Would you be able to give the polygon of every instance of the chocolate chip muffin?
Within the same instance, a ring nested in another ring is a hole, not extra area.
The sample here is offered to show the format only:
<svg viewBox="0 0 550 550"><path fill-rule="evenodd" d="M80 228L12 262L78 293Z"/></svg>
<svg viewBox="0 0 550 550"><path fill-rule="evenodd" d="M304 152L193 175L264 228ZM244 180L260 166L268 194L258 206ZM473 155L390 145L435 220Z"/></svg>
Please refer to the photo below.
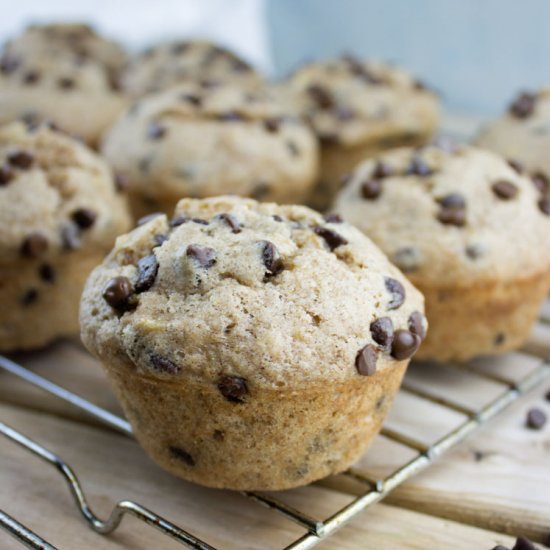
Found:
<svg viewBox="0 0 550 550"><path fill-rule="evenodd" d="M92 146L96 145L100 136L113 122L128 103L118 89L118 73L124 58L122 51L115 45L97 36L88 27L81 25L52 25L41 27L31 27L20 36L7 44L0 55L0 124L20 118L28 122L53 121L61 128L83 139Z"/></svg>
<svg viewBox="0 0 550 550"><path fill-rule="evenodd" d="M117 195L110 169L96 154L72 138L45 125L29 127L19 121L0 127L0 303L0 352L40 347L59 337L78 333L78 305L85 280L92 268L96 266L113 244L115 237L129 228L129 216L124 198Z"/></svg>
<svg viewBox="0 0 550 550"><path fill-rule="evenodd" d="M140 443L157 463L178 476L207 486L245 490L282 489L302 485L348 467L363 453L379 429L409 361L426 332L422 296L363 234L336 217L326 218L302 206L282 206L234 197L182 199L171 219L164 214L153 216L127 235L119 238L113 251L90 276L83 294L80 317L83 342L103 363Z"/></svg>
<svg viewBox="0 0 550 550"><path fill-rule="evenodd" d="M421 145L428 142L436 129L438 118L438 101L436 95L401 69L378 62L361 60L348 55L337 59L307 64L296 71L286 83L281 91L294 106L311 124L321 143L321 164L318 184L314 189L309 202L314 207L320 210L328 208L338 191L342 176L348 173L357 163L382 151L404 145Z"/></svg>
<svg viewBox="0 0 550 550"><path fill-rule="evenodd" d="M123 81L124 88L132 97L140 97L148 93L161 91L181 82L186 81L200 82L207 86L212 86L222 82L229 82L247 88L254 88L263 85L263 79L249 64L234 53L222 47L206 41L173 41L159 44L148 49L131 62L124 74Z"/></svg>
<svg viewBox="0 0 550 550"><path fill-rule="evenodd" d="M335 209L367 234L424 294L426 301L426 314L430 323L430 334L420 350L418 357L442 360L465 360L476 355L499 353L519 347L528 336L540 306L550 287L550 200L542 196L534 182L520 174L502 158L490 152L464 146L448 150L433 146L422 149L403 148L364 162L355 171L337 198Z"/></svg>
<svg viewBox="0 0 550 550"><path fill-rule="evenodd" d="M117 171L125 175L129 183L128 191L134 214L138 217L156 211L171 212L179 199L185 197L200 198L230 193L259 199L291 203L300 202L308 195L316 177L318 164L317 143L310 129L296 117L290 116L278 102L265 91L248 92L229 84L205 87L199 83L184 83L165 91L150 95L136 102L107 134L102 149L104 155Z"/></svg>
<svg viewBox="0 0 550 550"><path fill-rule="evenodd" d="M523 92L512 102L507 111L502 117L487 125L475 139L477 145L500 154L509 159L510 163L518 170L524 171L533 181L543 194L550 194L550 156L548 152L550 148L550 87L541 90L537 93Z"/></svg>

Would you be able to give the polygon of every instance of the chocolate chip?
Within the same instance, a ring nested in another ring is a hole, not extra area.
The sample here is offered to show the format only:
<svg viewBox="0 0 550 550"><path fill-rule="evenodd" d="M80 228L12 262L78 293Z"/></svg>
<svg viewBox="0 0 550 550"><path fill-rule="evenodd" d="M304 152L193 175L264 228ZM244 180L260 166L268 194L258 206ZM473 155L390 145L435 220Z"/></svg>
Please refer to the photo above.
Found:
<svg viewBox="0 0 550 550"><path fill-rule="evenodd" d="M272 217L275 221L279 222L283 222L283 218L281 216L277 215L273 215Z"/></svg>
<svg viewBox="0 0 550 550"><path fill-rule="evenodd" d="M159 212L156 212L149 214L142 217L137 220L136 226L139 227L146 224L152 220L158 217L163 215L163 213Z"/></svg>
<svg viewBox="0 0 550 550"><path fill-rule="evenodd" d="M74 250L79 248L81 244L80 235L79 230L77 226L73 224L65 225L61 230L61 239L63 247L67 250Z"/></svg>
<svg viewBox="0 0 550 550"><path fill-rule="evenodd" d="M503 344L506 340L506 335L502 332L498 332L500 333L497 333L494 339L494 345L499 346Z"/></svg>
<svg viewBox="0 0 550 550"><path fill-rule="evenodd" d="M420 345L421 341L420 337L407 330L400 329L395 332L391 353L394 358L398 360L403 360L411 357L417 350Z"/></svg>
<svg viewBox="0 0 550 550"><path fill-rule="evenodd" d="M337 247L348 244L348 240L336 232L328 228L320 226L316 226L314 229L315 233L324 239L331 251L334 251Z"/></svg>
<svg viewBox="0 0 550 550"><path fill-rule="evenodd" d="M513 159L507 159L508 164L516 173L521 174L524 172L525 168L523 164L517 160Z"/></svg>
<svg viewBox="0 0 550 550"><path fill-rule="evenodd" d="M539 430L543 428L546 423L547 418L545 413L541 409L533 408L528 411L526 419L526 424L530 429Z"/></svg>
<svg viewBox="0 0 550 550"><path fill-rule="evenodd" d="M120 173L116 173L114 177L114 182L117 192L122 192L126 191L129 185L129 179L127 175Z"/></svg>
<svg viewBox="0 0 550 550"><path fill-rule="evenodd" d="M265 128L268 132L274 133L278 131L280 127L280 120L276 118L268 118L263 121L263 124Z"/></svg>
<svg viewBox="0 0 550 550"><path fill-rule="evenodd" d="M369 84L382 84L383 82L380 78L373 74L371 70L362 62L352 55L346 53L342 58L343 61L347 63L352 74L360 78Z"/></svg>
<svg viewBox="0 0 550 550"><path fill-rule="evenodd" d="M196 107L200 107L202 104L202 100L200 96L193 94L185 93L181 95L180 94L180 99L190 103Z"/></svg>
<svg viewBox="0 0 550 550"><path fill-rule="evenodd" d="M192 244L187 247L186 254L189 257L193 259L203 268L207 269L213 266L216 262L216 253L214 249L193 244Z"/></svg>
<svg viewBox="0 0 550 550"><path fill-rule="evenodd" d="M377 162L371 174L373 178L377 179L381 179L389 177L393 174L393 170L391 166L386 163L382 161L377 161Z"/></svg>
<svg viewBox="0 0 550 550"><path fill-rule="evenodd" d="M332 93L324 87L318 84L312 84L307 88L307 92L312 99L320 109L329 109L333 107L335 103Z"/></svg>
<svg viewBox="0 0 550 550"><path fill-rule="evenodd" d="M450 193L436 200L443 208L448 209L463 209L466 207L466 203L465 199L462 194L456 193Z"/></svg>
<svg viewBox="0 0 550 550"><path fill-rule="evenodd" d="M69 90L74 88L75 86L75 80L69 77L63 77L59 79L58 80L58 87L64 90Z"/></svg>
<svg viewBox="0 0 550 550"><path fill-rule="evenodd" d="M340 215L336 213L332 213L325 216L324 217L325 222L330 223L337 223L335 224L343 223L343 219Z"/></svg>
<svg viewBox="0 0 550 550"><path fill-rule="evenodd" d="M448 225L452 225L460 227L464 226L466 223L466 213L464 209L454 208L443 208L438 212L437 219L443 224Z"/></svg>
<svg viewBox="0 0 550 550"><path fill-rule="evenodd" d="M373 340L378 344L383 347L385 351L389 351L393 342L394 332L393 321L388 317L382 317L377 319L370 324L370 329Z"/></svg>
<svg viewBox="0 0 550 550"><path fill-rule="evenodd" d="M152 120L149 125L147 131L147 135L149 139L157 140L163 138L166 133L166 129L157 122Z"/></svg>
<svg viewBox="0 0 550 550"><path fill-rule="evenodd" d="M487 250L485 246L479 244L473 243L475 244L470 244L465 247L465 252L468 258L473 259L471 260L476 260L484 256Z"/></svg>
<svg viewBox="0 0 550 550"><path fill-rule="evenodd" d="M126 277L120 275L109 280L104 289L102 295L106 302L114 309L120 311L125 311L131 308L134 292L130 280Z"/></svg>
<svg viewBox="0 0 550 550"><path fill-rule="evenodd" d="M168 240L168 236L164 234L157 234L153 236L154 247L158 247L163 245L162 244Z"/></svg>
<svg viewBox="0 0 550 550"><path fill-rule="evenodd" d="M184 215L176 215L170 222L170 226L173 227L177 227L191 220L190 219L189 217Z"/></svg>
<svg viewBox="0 0 550 550"><path fill-rule="evenodd" d="M404 286L397 280L386 276L384 280L386 288L391 295L391 299L387 307L390 310L397 309L404 303L406 294Z"/></svg>
<svg viewBox="0 0 550 550"><path fill-rule="evenodd" d="M536 94L531 93L527 92L523 92L518 96L510 106L509 109L510 114L518 118L526 118L530 116L534 111L535 106L537 98Z"/></svg>
<svg viewBox="0 0 550 550"><path fill-rule="evenodd" d="M538 206L541 212L546 215L550 215L550 196L545 196L538 201Z"/></svg>
<svg viewBox="0 0 550 550"><path fill-rule="evenodd" d="M28 71L23 77L23 82L26 84L32 85L36 83L40 80L40 73L37 71Z"/></svg>
<svg viewBox="0 0 550 550"><path fill-rule="evenodd" d="M236 403L243 403L243 397L248 393L248 389L246 381L243 377L227 375L219 379L217 386L222 395L229 401Z"/></svg>
<svg viewBox="0 0 550 550"><path fill-rule="evenodd" d="M262 241L262 260L267 270L266 276L275 276L280 273L285 269L283 262L280 257L279 253L275 245L269 241Z"/></svg>
<svg viewBox="0 0 550 550"><path fill-rule="evenodd" d="M72 220L82 229L87 229L91 227L94 223L97 217L97 213L89 209L85 208L81 208L74 211L72 215Z"/></svg>
<svg viewBox="0 0 550 550"><path fill-rule="evenodd" d="M9 165L5 164L4 165L0 167L0 186L4 186L8 184L14 177L15 175L12 169Z"/></svg>
<svg viewBox="0 0 550 550"><path fill-rule="evenodd" d="M209 223L207 220L199 218L193 218L190 220L194 223L202 225L209 225Z"/></svg>
<svg viewBox="0 0 550 550"><path fill-rule="evenodd" d="M14 55L4 54L0 61L0 71L4 74L10 74L14 72L20 65L20 60L15 57Z"/></svg>
<svg viewBox="0 0 550 550"><path fill-rule="evenodd" d="M138 276L135 285L135 289L136 293L144 292L150 289L154 283L159 269L159 265L155 254L151 254L144 257L139 260L137 265L138 271Z"/></svg>
<svg viewBox="0 0 550 550"><path fill-rule="evenodd" d="M493 546L492 550L508 550L510 549L501 545L498 545L494 547Z"/></svg>
<svg viewBox="0 0 550 550"><path fill-rule="evenodd" d="M29 152L21 150L13 153L9 154L7 158L8 163L14 166L23 170L29 169L32 165L34 161L34 156Z"/></svg>
<svg viewBox="0 0 550 550"><path fill-rule="evenodd" d="M261 182L256 184L250 193L251 197L257 200L261 200L269 194L271 189L269 183Z"/></svg>
<svg viewBox="0 0 550 550"><path fill-rule="evenodd" d="M172 375L178 374L181 370L179 366L172 361L161 355L151 353L149 356L149 360L151 365L155 370Z"/></svg>
<svg viewBox="0 0 550 550"><path fill-rule="evenodd" d="M191 466L195 466L195 461L191 455L186 451L180 447L170 446L169 449L170 454L176 459L181 461L185 463L186 465Z"/></svg>
<svg viewBox="0 0 550 550"><path fill-rule="evenodd" d="M512 550L537 550L536 546L528 539L520 536L521 537L517 537L515 544Z"/></svg>
<svg viewBox="0 0 550 550"><path fill-rule="evenodd" d="M406 175L417 175L423 177L431 175L433 171L430 167L422 158L418 157L414 157L411 161L406 171Z"/></svg>
<svg viewBox="0 0 550 550"><path fill-rule="evenodd" d="M395 252L392 256L392 260L394 264L398 266L403 272L411 272L416 270L419 266L421 262L421 254L419 250L413 247L402 247Z"/></svg>
<svg viewBox="0 0 550 550"><path fill-rule="evenodd" d="M49 244L48 240L46 236L39 232L32 232L25 238L22 244L20 251L23 256L31 258L35 258L43 254L48 248Z"/></svg>
<svg viewBox="0 0 550 550"><path fill-rule="evenodd" d="M494 194L499 198L505 200L509 200L515 197L518 192L518 188L512 183L506 180L498 180L492 184L491 188Z"/></svg>
<svg viewBox="0 0 550 550"><path fill-rule="evenodd" d="M39 271L39 275L42 280L49 283L54 283L56 278L55 274L55 270L53 268L50 264L44 264L40 266Z"/></svg>
<svg viewBox="0 0 550 550"><path fill-rule="evenodd" d="M376 198L381 194L382 188L382 181L375 179L368 179L362 183L360 188L362 197L369 200L372 200Z"/></svg>
<svg viewBox="0 0 550 550"><path fill-rule="evenodd" d="M234 216L228 213L220 213L217 217L226 223L231 229L233 234L239 234L242 230L241 225Z"/></svg>
<svg viewBox="0 0 550 550"><path fill-rule="evenodd" d="M189 49L191 45L187 42L180 42L175 44L171 47L171 53L175 55L179 55L183 53Z"/></svg>
<svg viewBox="0 0 550 550"><path fill-rule="evenodd" d="M547 192L550 188L550 181L548 177L544 173L539 171L534 173L531 177L532 181L537 189L542 193Z"/></svg>
<svg viewBox="0 0 550 550"><path fill-rule="evenodd" d="M300 150L299 148L294 141L290 140L286 140L286 144L289 151L292 156L297 157L300 155Z"/></svg>
<svg viewBox="0 0 550 550"><path fill-rule="evenodd" d="M408 321L408 325L409 331L413 334L417 335L421 340L424 340L426 336L426 331L424 323L424 315L418 311L414 311L409 317Z"/></svg>
<svg viewBox="0 0 550 550"><path fill-rule="evenodd" d="M38 293L36 289L30 289L25 292L25 293L21 299L21 301L24 306L28 306L31 305L37 301L38 297Z"/></svg>
<svg viewBox="0 0 550 550"><path fill-rule="evenodd" d="M363 376L368 376L373 375L376 371L376 365L378 357L377 350L372 344L368 344L360 350L357 354L355 362L356 368L359 374Z"/></svg>
<svg viewBox="0 0 550 550"><path fill-rule="evenodd" d="M322 132L324 133L319 133L317 137L321 143L327 145L331 145L338 144L340 140L339 135L335 132Z"/></svg>

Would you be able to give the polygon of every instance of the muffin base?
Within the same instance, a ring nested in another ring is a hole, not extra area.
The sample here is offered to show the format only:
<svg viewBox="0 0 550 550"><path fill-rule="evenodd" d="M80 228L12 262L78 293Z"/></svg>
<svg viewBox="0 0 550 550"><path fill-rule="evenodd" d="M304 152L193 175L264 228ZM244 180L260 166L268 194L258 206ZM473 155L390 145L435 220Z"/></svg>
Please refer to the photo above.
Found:
<svg viewBox="0 0 550 550"><path fill-rule="evenodd" d="M421 359L465 361L479 355L490 354L499 354L519 348L527 339L536 320L541 305L550 290L550 269L528 277L502 282L462 288L450 288L426 286L410 277L414 285L424 294L426 301L426 316L430 325L428 336L422 344L415 357Z"/></svg>
<svg viewBox="0 0 550 550"><path fill-rule="evenodd" d="M78 313L80 298L87 276L94 267L102 261L104 255L97 253L80 253L72 251L63 256L40 261L21 262L16 266L0 266L0 302L2 306L0 313L0 352L7 352L32 349L42 347L60 337L76 335L79 331ZM46 281L40 275L40 268L46 264L53 268L54 275L52 281Z"/></svg>
<svg viewBox="0 0 550 550"><path fill-rule="evenodd" d="M280 490L304 485L328 475L343 471L358 459L366 450L379 429L402 380L408 361L401 361L368 377L358 377L348 381L294 390L250 388L250 393L243 402L232 402L223 397L214 384L199 384L195 382L153 379L136 372L132 364L122 359L115 358L106 368L117 395L140 443L153 460L172 474L209 487L243 490Z"/></svg>

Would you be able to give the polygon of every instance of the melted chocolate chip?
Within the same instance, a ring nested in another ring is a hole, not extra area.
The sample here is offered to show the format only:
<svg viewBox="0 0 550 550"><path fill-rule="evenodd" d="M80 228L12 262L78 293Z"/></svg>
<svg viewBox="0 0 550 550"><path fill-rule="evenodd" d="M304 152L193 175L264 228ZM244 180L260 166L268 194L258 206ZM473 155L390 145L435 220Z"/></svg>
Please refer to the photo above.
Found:
<svg viewBox="0 0 550 550"><path fill-rule="evenodd" d="M163 138L166 133L166 129L157 122L154 121L149 124L147 131L147 135L149 139L157 140Z"/></svg>
<svg viewBox="0 0 550 550"><path fill-rule="evenodd" d="M137 265L138 271L138 276L135 285L135 291L138 293L144 292L150 289L154 283L158 272L159 266L156 256L153 254L144 257L139 260Z"/></svg>
<svg viewBox="0 0 550 550"><path fill-rule="evenodd" d="M55 280L56 276L55 271L51 265L49 264L44 264L40 266L39 271L39 275L41 279L45 282L50 283L50 284L55 282Z"/></svg>
<svg viewBox="0 0 550 550"><path fill-rule="evenodd" d="M406 294L404 286L397 280L386 276L384 280L386 288L391 295L391 299L387 307L390 310L397 309L404 303Z"/></svg>
<svg viewBox="0 0 550 550"><path fill-rule="evenodd" d="M413 334L417 335L421 340L424 340L426 336L426 331L424 323L424 315L418 311L414 311L409 317L408 321L408 325L409 331Z"/></svg>
<svg viewBox="0 0 550 550"><path fill-rule="evenodd" d="M546 423L547 419L546 415L541 409L533 408L528 411L526 419L526 423L527 427L535 430L539 430L543 428Z"/></svg>
<svg viewBox="0 0 550 550"><path fill-rule="evenodd" d="M234 216L228 213L222 213L217 216L217 217L223 221L231 228L232 232L232 233L237 234L241 232L242 231L241 226L241 225Z"/></svg>
<svg viewBox="0 0 550 550"><path fill-rule="evenodd" d="M406 171L406 175L417 175L422 177L426 177L432 174L434 172L430 167L422 158L418 157L414 157L411 161Z"/></svg>
<svg viewBox="0 0 550 550"><path fill-rule="evenodd" d="M532 174L531 178L533 183L539 192L543 193L547 192L550 188L550 181L548 177L544 173L539 171Z"/></svg>
<svg viewBox="0 0 550 550"><path fill-rule="evenodd" d="M312 99L315 103L320 109L329 109L333 107L335 103L332 93L324 87L318 84L312 84L307 88L307 92Z"/></svg>
<svg viewBox="0 0 550 550"><path fill-rule="evenodd" d="M410 358L417 350L420 345L421 341L420 337L407 330L400 329L395 332L391 353L394 358L398 360L402 360Z"/></svg>
<svg viewBox="0 0 550 550"><path fill-rule="evenodd" d="M348 240L336 232L328 228L320 226L316 226L314 229L315 233L324 239L330 250L333 251L340 246L348 244Z"/></svg>
<svg viewBox="0 0 550 550"><path fill-rule="evenodd" d="M382 161L377 161L377 162L371 174L373 178L378 179L383 179L389 177L393 174L393 170L391 166L386 163Z"/></svg>
<svg viewBox="0 0 550 550"><path fill-rule="evenodd" d="M340 215L336 213L332 213L325 216L324 217L325 222L330 223L337 223L335 224L343 223L343 219Z"/></svg>
<svg viewBox="0 0 550 550"><path fill-rule="evenodd" d="M265 266L267 271L265 276L275 276L280 273L285 269L283 262L281 259L277 249L275 245L269 241L262 241L262 260Z"/></svg>
<svg viewBox="0 0 550 550"><path fill-rule="evenodd" d="M14 172L10 166L6 164L0 167L0 186L4 186L8 184L14 177L15 176Z"/></svg>
<svg viewBox="0 0 550 550"><path fill-rule="evenodd" d="M82 229L88 229L94 224L97 217L97 213L89 209L85 208L81 208L74 211L72 215L73 221Z"/></svg>
<svg viewBox="0 0 550 550"><path fill-rule="evenodd" d="M14 166L23 170L26 170L30 168L34 162L34 156L30 152L21 150L22 151L17 151L8 155L7 159L8 163Z"/></svg>
<svg viewBox="0 0 550 550"><path fill-rule="evenodd" d="M512 183L506 180L498 180L492 184L491 188L494 194L499 198L505 200L509 200L515 197L518 192L518 188Z"/></svg>
<svg viewBox="0 0 550 550"><path fill-rule="evenodd" d="M466 203L465 199L462 194L456 193L451 193L444 196L437 200L437 201L443 208L448 209L463 209L466 207Z"/></svg>
<svg viewBox="0 0 550 550"><path fill-rule="evenodd" d="M24 240L21 246L20 252L24 256L30 258L36 258L45 253L49 246L49 242L46 236L39 232L33 232L28 235Z"/></svg>
<svg viewBox="0 0 550 550"><path fill-rule="evenodd" d="M151 353L149 356L149 361L151 366L156 370L160 372L172 375L176 375L181 371L180 367L172 361L161 355Z"/></svg>
<svg viewBox="0 0 550 550"><path fill-rule="evenodd" d="M538 206L541 212L546 215L550 216L550 196L545 196L538 201Z"/></svg>
<svg viewBox="0 0 550 550"><path fill-rule="evenodd" d="M280 127L280 120L276 118L268 118L263 121L263 124L265 128L268 132L274 133L278 131Z"/></svg>
<svg viewBox="0 0 550 550"><path fill-rule="evenodd" d="M370 324L370 329L373 340L383 348L384 350L389 351L393 342L394 332L393 321L388 317L382 317L377 319Z"/></svg>
<svg viewBox="0 0 550 550"><path fill-rule="evenodd" d="M537 98L536 94L525 92L519 95L510 106L509 109L510 114L518 118L526 118L530 116L534 111L536 103Z"/></svg>
<svg viewBox="0 0 550 550"><path fill-rule="evenodd" d="M30 289L25 292L21 299L21 303L25 306L27 306L31 305L37 301L38 297L38 293L36 289Z"/></svg>
<svg viewBox="0 0 550 550"><path fill-rule="evenodd" d="M243 397L248 394L248 389L246 381L243 377L227 375L219 379L217 386L222 395L230 402L239 403L243 403Z"/></svg>
<svg viewBox="0 0 550 550"><path fill-rule="evenodd" d="M375 179L368 179L362 183L360 188L362 197L366 199L371 200L375 199L380 196L382 189L382 181Z"/></svg>
<svg viewBox="0 0 550 550"><path fill-rule="evenodd" d="M189 257L193 259L198 263L200 267L207 269L213 266L216 262L216 253L214 249L193 244L192 244L187 247L186 254Z"/></svg>
<svg viewBox="0 0 550 550"><path fill-rule="evenodd" d="M177 460L181 461L190 467L195 466L195 461L191 455L186 451L180 447L174 446L170 446L169 451L173 458L177 459Z"/></svg>
<svg viewBox="0 0 550 550"><path fill-rule="evenodd" d="M378 355L376 348L372 344L368 344L359 351L356 357L355 363L358 373L363 376L368 376L373 375L376 371L376 366Z"/></svg>
<svg viewBox="0 0 550 550"><path fill-rule="evenodd" d="M102 295L106 302L114 309L118 311L125 311L131 308L131 300L134 294L132 285L128 278L123 276L117 276L108 281L103 291Z"/></svg>
<svg viewBox="0 0 550 550"><path fill-rule="evenodd" d="M81 244L79 229L75 224L71 224L64 226L61 230L61 239L63 247L67 250L74 250L79 248Z"/></svg>
<svg viewBox="0 0 550 550"><path fill-rule="evenodd" d="M155 212L150 214L149 214L142 217L137 221L136 226L138 227L146 224L152 220L158 217L164 215L160 212Z"/></svg>

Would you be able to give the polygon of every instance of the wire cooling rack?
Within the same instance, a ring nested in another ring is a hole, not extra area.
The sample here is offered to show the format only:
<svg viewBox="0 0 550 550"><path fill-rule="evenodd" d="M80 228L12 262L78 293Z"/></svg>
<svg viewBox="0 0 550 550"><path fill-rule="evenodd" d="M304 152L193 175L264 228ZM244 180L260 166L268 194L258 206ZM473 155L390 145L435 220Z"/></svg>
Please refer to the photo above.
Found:
<svg viewBox="0 0 550 550"><path fill-rule="evenodd" d="M484 368L479 363L434 365L431 368L451 370L467 388L481 380L500 386L497 396L477 407L449 396L449 392L436 392L432 383L420 383L406 376L400 392L460 415L463 420L433 442L426 443L408 431L385 424L381 436L413 451L414 457L387 475L372 475L356 466L339 475L363 488L357 496L350 496L350 502L333 514L323 519L314 518L308 512L291 506L271 495L255 492L242 492L240 495L274 511L302 527L305 533L284 548L287 550L312 548L366 508L379 501L399 485L426 467L477 428L496 416L520 396L550 377L550 364L549 359L550 344L527 349L521 356L533 366L521 376L511 375L509 370L499 368L506 359L493 359L493 369ZM189 548L204 550L216 550L211 545L138 503L130 500L119 501L105 520L99 518L91 509L76 473L62 458L13 428L0 422L0 433L9 440L32 453L57 470L66 482L78 510L89 527L96 532L105 535L117 529L124 517L129 514ZM0 355L0 368L72 405L104 424L128 436L133 437L131 426L127 421L46 379L8 358ZM0 526L28 548L54 550L54 546L28 528L19 520L0 510ZM545 314L541 321L543 327L549 328L550 315Z"/></svg>

